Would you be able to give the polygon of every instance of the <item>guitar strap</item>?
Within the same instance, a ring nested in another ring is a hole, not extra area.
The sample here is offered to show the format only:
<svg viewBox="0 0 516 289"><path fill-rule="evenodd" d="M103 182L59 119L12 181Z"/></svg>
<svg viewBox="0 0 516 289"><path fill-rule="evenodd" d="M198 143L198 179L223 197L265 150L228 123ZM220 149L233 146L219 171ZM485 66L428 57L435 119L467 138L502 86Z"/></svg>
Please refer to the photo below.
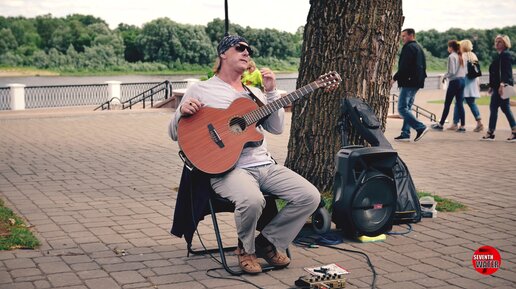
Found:
<svg viewBox="0 0 516 289"><path fill-rule="evenodd" d="M248 92L251 97L258 105L260 107L264 106L264 103L255 95L254 94L246 85L243 85L245 90ZM267 118L268 116L264 118L257 122L257 126L261 125ZM271 159L273 160L275 164L278 164L276 160L270 154Z"/></svg>
<svg viewBox="0 0 516 289"><path fill-rule="evenodd" d="M259 107L261 107L265 105L249 88L245 85L243 85L244 88ZM270 116L266 116L266 117L262 119L257 122L257 126L259 126Z"/></svg>
<svg viewBox="0 0 516 289"><path fill-rule="evenodd" d="M245 85L243 85L244 89L248 92L251 97L258 105L260 107L264 106L264 104L250 89Z"/></svg>

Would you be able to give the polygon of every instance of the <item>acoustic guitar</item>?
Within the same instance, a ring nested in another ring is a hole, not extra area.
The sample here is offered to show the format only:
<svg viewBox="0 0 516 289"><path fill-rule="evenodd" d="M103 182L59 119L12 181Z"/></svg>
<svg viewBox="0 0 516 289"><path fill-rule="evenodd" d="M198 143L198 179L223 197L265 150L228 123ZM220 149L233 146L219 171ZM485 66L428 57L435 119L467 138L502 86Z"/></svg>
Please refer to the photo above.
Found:
<svg viewBox="0 0 516 289"><path fill-rule="evenodd" d="M319 88L324 88L329 91L336 88L342 80L338 72L329 72L319 77L316 81L304 86L289 94L270 103L260 107L250 99L242 97L233 101L227 109L220 109L208 107L204 107L191 116L181 117L178 126L178 142L182 151L181 156L185 161L199 170L209 174L220 174L231 170L237 162L243 149L249 145L258 144L263 141L263 134L256 129L256 123L276 111L289 105L303 96Z"/></svg>

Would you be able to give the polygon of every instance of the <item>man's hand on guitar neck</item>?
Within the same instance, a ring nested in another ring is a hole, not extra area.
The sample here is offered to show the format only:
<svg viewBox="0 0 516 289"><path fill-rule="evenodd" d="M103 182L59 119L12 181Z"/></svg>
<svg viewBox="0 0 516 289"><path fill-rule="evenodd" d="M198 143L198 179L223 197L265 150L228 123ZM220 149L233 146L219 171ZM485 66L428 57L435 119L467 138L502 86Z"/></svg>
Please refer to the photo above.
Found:
<svg viewBox="0 0 516 289"><path fill-rule="evenodd" d="M182 104L180 109L181 115L186 116L192 115L199 111L201 107L205 105L198 100L194 98L189 98Z"/></svg>

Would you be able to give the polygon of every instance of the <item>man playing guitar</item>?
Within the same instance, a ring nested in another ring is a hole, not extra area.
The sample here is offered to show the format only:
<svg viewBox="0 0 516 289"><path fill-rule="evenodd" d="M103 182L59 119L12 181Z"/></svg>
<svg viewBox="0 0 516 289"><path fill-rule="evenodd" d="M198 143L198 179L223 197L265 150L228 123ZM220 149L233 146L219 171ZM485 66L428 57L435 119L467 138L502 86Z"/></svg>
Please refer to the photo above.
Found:
<svg viewBox="0 0 516 289"><path fill-rule="evenodd" d="M278 267L287 267L291 261L284 252L296 236L309 216L317 209L320 201L319 191L310 182L291 170L274 162L267 150L265 138L263 142L248 146L243 149L234 169L221 175L216 175L211 178L211 184L215 192L236 204L234 213L239 243L239 264L242 270L255 275L263 270L256 257L263 258L271 265ZM276 89L275 74L269 69L261 69L265 94L253 87L244 87L241 81L241 76L246 69L252 53L252 50L245 38L235 35L228 35L223 38L217 48L218 56L215 75L206 81L198 82L187 90L170 124L170 135L173 140L178 141L178 125L181 118L186 118L199 112L204 106L225 109L235 100L242 97L253 99L252 95L267 104L281 97ZM274 195L284 200L288 203L261 232L255 239L255 233L258 222L266 203L262 192ZM274 134L282 134L284 125L284 109L279 109L268 116L257 128L261 132L265 130Z"/></svg>

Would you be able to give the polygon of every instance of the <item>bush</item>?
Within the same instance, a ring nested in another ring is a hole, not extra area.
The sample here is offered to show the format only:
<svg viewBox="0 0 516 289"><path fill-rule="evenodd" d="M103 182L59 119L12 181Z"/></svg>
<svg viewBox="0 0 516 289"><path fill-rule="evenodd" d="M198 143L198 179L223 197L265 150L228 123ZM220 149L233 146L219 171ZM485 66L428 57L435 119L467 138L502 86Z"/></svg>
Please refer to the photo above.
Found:
<svg viewBox="0 0 516 289"><path fill-rule="evenodd" d="M23 59L21 56L17 55L10 51L1 55L0 56L0 65L3 66L22 66L23 64Z"/></svg>

